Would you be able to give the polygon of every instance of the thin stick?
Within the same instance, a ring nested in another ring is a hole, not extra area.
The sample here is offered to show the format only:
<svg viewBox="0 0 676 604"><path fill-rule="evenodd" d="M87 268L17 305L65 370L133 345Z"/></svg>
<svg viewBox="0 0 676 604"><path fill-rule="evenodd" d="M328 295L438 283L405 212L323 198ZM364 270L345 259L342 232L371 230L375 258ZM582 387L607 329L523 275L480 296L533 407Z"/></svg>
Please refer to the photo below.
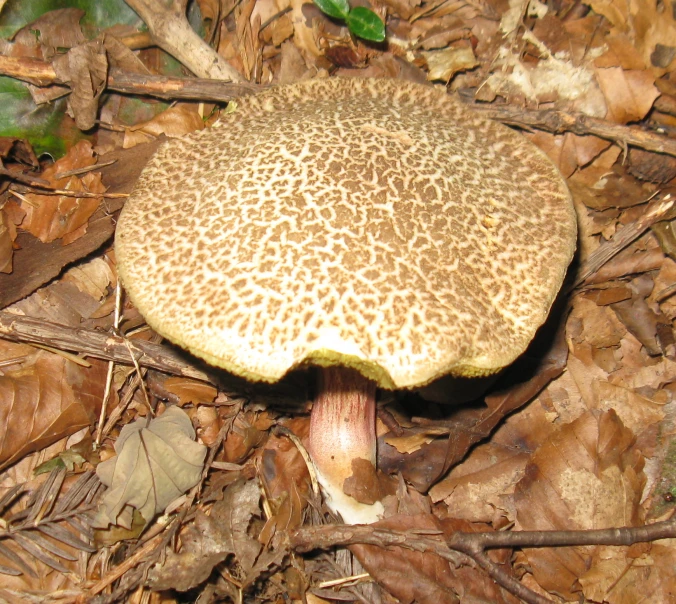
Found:
<svg viewBox="0 0 676 604"><path fill-rule="evenodd" d="M99 448L102 438L106 415L107 407L112 388L113 375L115 363L112 359L108 364L105 387L100 415L96 434L95 447ZM116 333L119 327L121 311L122 287L118 280L116 291L113 325L113 329Z"/></svg>

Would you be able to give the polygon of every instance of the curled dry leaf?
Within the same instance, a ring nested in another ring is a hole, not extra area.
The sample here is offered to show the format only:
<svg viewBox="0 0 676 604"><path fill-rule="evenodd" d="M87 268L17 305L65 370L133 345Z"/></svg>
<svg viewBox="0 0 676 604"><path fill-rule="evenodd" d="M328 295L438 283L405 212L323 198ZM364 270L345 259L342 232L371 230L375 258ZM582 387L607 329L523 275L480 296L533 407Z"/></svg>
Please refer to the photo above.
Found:
<svg viewBox="0 0 676 604"><path fill-rule="evenodd" d="M146 142L163 134L169 137L178 137L204 128L204 122L195 109L194 105L188 104L178 104L164 111L150 120L135 125L126 130L123 143L123 148L127 149Z"/></svg>
<svg viewBox="0 0 676 604"><path fill-rule="evenodd" d="M86 233L87 222L99 205L101 198L85 197L80 198L56 195L31 194L26 195L20 206L27 214L20 228L28 231L43 242L47 243L62 237L64 245L77 239ZM104 193L105 188L101 181L100 173L90 172L81 178L74 176L63 178L56 178L60 173L94 165L96 161L91 144L86 141L80 141L62 158L46 169L40 177L56 188L69 190L75 192Z"/></svg>
<svg viewBox="0 0 676 604"><path fill-rule="evenodd" d="M634 445L634 433L624 426L616 413L611 410L606 412L592 411L586 413L571 423L563 426L537 448L526 468L524 478L517 484L514 498L517 512L517 526L522 530L567 530L600 529L618 526L636 526L642 523L640 501L645 481L643 457ZM524 549L535 578L544 589L570 599L576 599L577 579L592 568L596 548L584 547Z"/></svg>
<svg viewBox="0 0 676 604"><path fill-rule="evenodd" d="M68 105L69 113L74 117L77 127L82 130L89 130L95 126L98 113L98 101L106 86L108 69L109 65L102 39L99 38L79 45L71 49L65 55L61 55L52 63L57 75L62 81L67 82L71 89L71 93L68 97Z"/></svg>
<svg viewBox="0 0 676 604"><path fill-rule="evenodd" d="M4 375L0 377L0 468L5 467L29 453L42 449L64 437L72 434L96 421L101 403L105 381L106 363L92 359L90 367L83 367L55 354L44 351L36 351L19 361L16 366L3 368ZM3 348L17 346L3 342Z"/></svg>
<svg viewBox="0 0 676 604"><path fill-rule="evenodd" d="M200 479L207 448L194 441L195 432L187 414L178 407L169 407L161 417L150 420L139 419L123 428L115 444L116 456L100 464L97 468L97 475L109 489L104 496L95 523L103 529L110 524L118 524L127 528L131 526L131 508L136 508L147 522L164 509L173 501L198 483Z"/></svg>

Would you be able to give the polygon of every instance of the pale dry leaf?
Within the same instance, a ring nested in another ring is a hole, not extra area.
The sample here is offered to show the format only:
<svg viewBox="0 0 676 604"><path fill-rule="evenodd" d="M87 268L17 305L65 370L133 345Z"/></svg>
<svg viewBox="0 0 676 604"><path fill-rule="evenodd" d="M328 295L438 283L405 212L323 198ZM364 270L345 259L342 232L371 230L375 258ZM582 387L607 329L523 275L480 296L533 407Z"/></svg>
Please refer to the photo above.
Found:
<svg viewBox="0 0 676 604"><path fill-rule="evenodd" d="M427 76L428 81L438 81L449 82L455 74L461 71L471 70L479 64L471 47L453 47L445 49L421 52L426 61L429 69Z"/></svg>
<svg viewBox="0 0 676 604"><path fill-rule="evenodd" d="M607 111L604 99L594 78L593 72L585 66L574 65L571 60L562 60L553 56L542 59L534 66L522 62L519 55L513 54L510 48L502 48L494 70L486 81L486 85L498 94L523 96L535 102L549 101L553 99L567 103L569 107L592 117L604 117Z"/></svg>
<svg viewBox="0 0 676 604"><path fill-rule="evenodd" d="M434 428L436 427L429 427L431 428L418 431L407 433L402 436L388 436L383 439L386 443L396 448L399 453L411 453L417 451L424 445L431 443L436 437L448 435L448 429L444 427Z"/></svg>
<svg viewBox="0 0 676 604"><path fill-rule="evenodd" d="M90 261L79 264L67 270L62 277L62 281L74 284L78 290L90 296L95 300L100 301L108 295L110 286L116 286L116 277L109 264L102 258L95 258Z"/></svg>
<svg viewBox="0 0 676 604"><path fill-rule="evenodd" d="M149 421L141 418L123 428L115 444L116 456L98 465L96 474L109 489L105 494L95 523L103 528L112 523L130 528L131 508L136 508L147 522L200 481L207 447L195 442L195 432L187 414L178 407L169 407L162 416Z"/></svg>

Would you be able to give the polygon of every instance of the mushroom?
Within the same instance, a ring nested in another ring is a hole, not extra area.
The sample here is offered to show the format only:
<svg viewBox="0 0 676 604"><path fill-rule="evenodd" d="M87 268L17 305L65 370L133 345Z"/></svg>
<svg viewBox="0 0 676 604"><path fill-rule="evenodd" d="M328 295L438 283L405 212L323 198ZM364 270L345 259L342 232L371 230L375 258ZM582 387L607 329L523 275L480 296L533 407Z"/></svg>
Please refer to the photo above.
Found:
<svg viewBox="0 0 676 604"><path fill-rule="evenodd" d="M359 481L364 462L376 464L375 388L408 389L424 386L441 376L487 376L511 364L524 350L547 315L576 247L576 222L569 193L559 172L542 152L522 136L458 104L442 90L397 80L332 78L281 86L237 101L237 110L223 116L213 127L164 143L144 170L120 217L115 240L120 278L135 305L157 332L212 364L250 380L274 382L296 367L319 366L318 393L312 410L309 449L329 506L351 524L375 521L383 511L382 503L361 503L343 491L347 477Z"/></svg>

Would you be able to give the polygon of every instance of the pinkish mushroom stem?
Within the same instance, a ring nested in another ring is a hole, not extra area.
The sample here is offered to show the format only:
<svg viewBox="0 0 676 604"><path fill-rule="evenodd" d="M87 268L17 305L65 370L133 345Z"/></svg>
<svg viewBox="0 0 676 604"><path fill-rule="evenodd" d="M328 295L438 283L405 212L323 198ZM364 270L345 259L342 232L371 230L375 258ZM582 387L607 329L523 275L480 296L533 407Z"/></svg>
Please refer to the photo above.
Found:
<svg viewBox="0 0 676 604"><path fill-rule="evenodd" d="M370 490L366 482L375 475L376 455L375 399L376 385L354 370L342 367L334 366L319 369L318 392L312 409L309 442L309 451L317 470L319 482L324 492L326 503L332 511L340 513L347 524L365 524L374 522L382 516L384 506L378 501L372 504L364 503L345 493L345 481L351 477L350 492L361 492ZM370 464L371 468L365 465L364 460Z"/></svg>

